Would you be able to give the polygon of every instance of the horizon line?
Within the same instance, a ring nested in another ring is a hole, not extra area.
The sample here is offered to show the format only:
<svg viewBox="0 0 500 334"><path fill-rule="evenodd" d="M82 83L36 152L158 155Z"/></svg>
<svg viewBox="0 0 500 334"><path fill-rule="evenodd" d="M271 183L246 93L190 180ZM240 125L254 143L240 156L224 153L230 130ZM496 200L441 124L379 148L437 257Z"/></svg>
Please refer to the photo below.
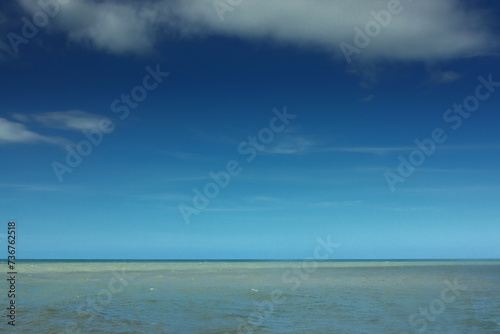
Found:
<svg viewBox="0 0 500 334"><path fill-rule="evenodd" d="M284 262L288 261L323 262L333 262L337 261L341 262L371 261L377 261L384 262L391 261L395 262L410 261L500 261L500 258L413 258L397 259L399 258L391 259L368 259L370 258L362 259L112 259L76 258L71 259L55 258L48 259L36 258L30 259L17 259L17 261L104 261L114 261L112 262L120 261L141 262L152 261L177 262L225 262ZM4 258L1 262L8 262Z"/></svg>

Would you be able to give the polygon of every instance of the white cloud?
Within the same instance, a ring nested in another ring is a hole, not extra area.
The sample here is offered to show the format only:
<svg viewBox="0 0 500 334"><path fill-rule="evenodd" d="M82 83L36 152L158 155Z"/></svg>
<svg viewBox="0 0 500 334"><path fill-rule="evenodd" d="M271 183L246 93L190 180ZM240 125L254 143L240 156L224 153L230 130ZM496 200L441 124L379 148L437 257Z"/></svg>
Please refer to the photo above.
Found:
<svg viewBox="0 0 500 334"><path fill-rule="evenodd" d="M281 203L286 203L286 200L281 198L274 197L262 195L258 195L254 196L249 196L243 199L246 201L251 202L264 202L274 204L278 203L283 204Z"/></svg>
<svg viewBox="0 0 500 334"><path fill-rule="evenodd" d="M364 201L360 200L353 200L349 201L345 201L327 202L321 202L313 203L312 206L319 207L340 207L357 205L362 203Z"/></svg>
<svg viewBox="0 0 500 334"><path fill-rule="evenodd" d="M275 137L274 141L267 145L265 147L264 153L273 154L304 154L309 152L311 148L315 146L315 142L305 137L292 134L284 133L277 133Z"/></svg>
<svg viewBox="0 0 500 334"><path fill-rule="evenodd" d="M430 80L431 82L439 84L444 83L448 83L453 82L457 80L461 77L461 75L453 71L435 71L431 73Z"/></svg>
<svg viewBox="0 0 500 334"><path fill-rule="evenodd" d="M250 203L249 206L235 207L223 206L218 208L206 209L208 211L257 211L280 210L292 207L295 208L307 209L326 208L333 208L348 207L362 204L363 200L333 201L308 202L306 201L295 201L288 198L281 198L266 196L258 196L245 197L242 201ZM251 205L257 203L260 205Z"/></svg>
<svg viewBox="0 0 500 334"><path fill-rule="evenodd" d="M31 130L27 129L26 125L21 123L37 123L42 126L47 128L77 131L88 130L98 128L102 117L98 115L76 110L67 111L49 112L34 114L28 114L12 113L10 117L19 122L10 121L4 118L0 118L0 143L47 143L64 146L71 145L71 141L63 138L50 136L45 136Z"/></svg>
<svg viewBox="0 0 500 334"><path fill-rule="evenodd" d="M477 184L475 185L462 185L442 186L418 187L412 188L402 189L403 192L412 193L445 193L450 194L465 193L469 194L474 193L482 193L490 191L498 191L500 188L498 185L493 185L487 184L483 185Z"/></svg>
<svg viewBox="0 0 500 334"><path fill-rule="evenodd" d="M157 193L155 194L149 194L134 196L134 197L140 199L138 200L155 201L187 201L192 200L192 197L187 195L183 195L171 193Z"/></svg>
<svg viewBox="0 0 500 334"><path fill-rule="evenodd" d="M16 113L12 113L11 117L20 122L27 123L25 122L30 122L30 117L24 114Z"/></svg>
<svg viewBox="0 0 500 334"><path fill-rule="evenodd" d="M369 102L373 100L375 96L374 94L371 94L367 96L362 99L361 101L365 103Z"/></svg>
<svg viewBox="0 0 500 334"><path fill-rule="evenodd" d="M49 185L41 184L8 184L2 183L4 184L0 184L0 188L9 188L24 191L34 191L49 192L60 191L64 191L65 189L60 186Z"/></svg>
<svg viewBox="0 0 500 334"><path fill-rule="evenodd" d="M23 124L15 122L10 121L4 118L0 118L0 143L34 143L41 142L59 145L64 143L64 140L59 138L49 137L41 135L27 129Z"/></svg>
<svg viewBox="0 0 500 334"><path fill-rule="evenodd" d="M184 23L206 29L210 32L247 38L272 38L278 41L299 45L315 45L338 54L340 42L353 43L355 25L363 28L371 19L370 10L379 11L387 8L387 0L361 0L339 1L311 0L261 0L245 1L231 12L226 12L225 19L222 23L214 11L211 1L186 0L180 2L182 7L177 9ZM370 44L359 56L363 58L414 60L444 59L488 53L496 38L486 29L483 14L473 10L465 10L457 0L444 1L424 0L411 2L400 0L404 9L400 14L394 15L391 22L382 33L374 37Z"/></svg>
<svg viewBox="0 0 500 334"><path fill-rule="evenodd" d="M325 152L336 152L359 153L364 153L380 155L386 154L390 152L408 151L416 148L411 146L405 147L401 146L389 147L372 147L368 146L348 147L342 147L327 147L318 151Z"/></svg>
<svg viewBox="0 0 500 334"><path fill-rule="evenodd" d="M66 4L61 5L57 14L52 19L52 24L49 28L55 28L64 32L71 41L84 44L90 47L116 54L129 53L143 54L152 50L155 37L156 24L161 13L155 10L155 5L149 1L144 3L136 1L106 1L68 0ZM26 0L18 0L22 7L27 11L33 13L40 10L38 1Z"/></svg>
<svg viewBox="0 0 500 334"><path fill-rule="evenodd" d="M72 110L68 111L48 112L28 115L15 113L11 116L15 119L23 122L34 121L38 122L47 127L59 129L79 131L99 128L99 122L104 118L101 116L77 110Z"/></svg>
<svg viewBox="0 0 500 334"><path fill-rule="evenodd" d="M358 153L364 153L369 154L384 155L393 152L409 152L416 149L417 146L354 146L339 146L335 147L333 146L319 149L315 152L335 152ZM498 145L443 145L436 148L442 150L476 150L495 149L499 149Z"/></svg>
<svg viewBox="0 0 500 334"><path fill-rule="evenodd" d="M74 0L61 6L60 13L54 17L52 27L65 33L70 40L94 48L117 54L131 53L142 54L152 51L162 37L190 37L198 35L222 35L249 39L270 38L276 41L297 46L316 46L341 58L340 42L353 43L355 25L362 28L372 19L370 11L378 11L387 8L387 0L351 0L347 1L323 0L246 0L232 10L225 13L221 22L212 1L192 0L125 1L107 0L98 1L84 0ZM432 61L491 54L497 50L497 40L487 25L489 20L484 11L467 8L458 0L439 1L431 0L408 1L402 0L403 12L393 16L390 24L382 30L356 58L365 59L428 60ZM19 0L22 7L29 12L40 10L36 1Z"/></svg>

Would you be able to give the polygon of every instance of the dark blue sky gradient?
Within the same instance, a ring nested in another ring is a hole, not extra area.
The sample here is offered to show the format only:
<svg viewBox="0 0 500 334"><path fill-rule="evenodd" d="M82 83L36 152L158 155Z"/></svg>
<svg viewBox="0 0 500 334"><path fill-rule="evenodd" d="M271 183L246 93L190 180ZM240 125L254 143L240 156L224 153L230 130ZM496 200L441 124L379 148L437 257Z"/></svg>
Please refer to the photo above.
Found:
<svg viewBox="0 0 500 334"><path fill-rule="evenodd" d="M279 42L272 39L211 34L186 38L161 37L154 50L145 54L117 54L70 41L64 32L46 29L21 48L18 56L0 61L2 102L1 116L10 127L20 124L33 133L59 140L62 144L47 143L42 140L10 142L0 132L0 148L3 158L0 183L3 220L16 219L19 227L19 255L24 258L152 258L156 259L229 258L303 258L311 255L316 238L329 235L341 245L335 258L500 258L498 239L500 235L498 202L500 193L499 125L500 87L455 131L442 119L445 111L475 92L479 76L500 81L496 53L428 61L385 59L355 61L349 66L343 58L323 49ZM51 165L55 160L63 163L68 150L87 138L80 131L35 120L56 111L62 116L73 110L82 111L86 117L110 118L115 126L81 163L59 183ZM208 173L223 170L229 160L237 160L242 170L188 225L177 207L182 203L192 206L193 188L202 189L211 180ZM384 173L397 170L399 154L406 159L416 147L414 141L429 138L434 128L443 128L448 138L392 193ZM141 83L147 66L156 67L171 74L122 120L111 109L111 102ZM284 106L296 117L250 162L238 150L238 145L268 126L275 108L281 111ZM482 0L481 5L497 18L498 4ZM434 79L447 71L457 76L446 83ZM498 37L498 29L491 24L486 26ZM31 118L22 122L17 115Z"/></svg>

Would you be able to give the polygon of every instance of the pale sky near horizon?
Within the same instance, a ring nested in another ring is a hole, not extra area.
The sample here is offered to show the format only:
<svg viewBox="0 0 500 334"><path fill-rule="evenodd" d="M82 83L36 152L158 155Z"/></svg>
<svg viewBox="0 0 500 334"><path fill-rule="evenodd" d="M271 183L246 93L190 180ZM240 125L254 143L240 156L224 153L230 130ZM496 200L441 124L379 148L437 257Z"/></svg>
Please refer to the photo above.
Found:
<svg viewBox="0 0 500 334"><path fill-rule="evenodd" d="M500 176L500 121L499 6L496 1L374 1L266 0L222 1L148 1L18 0L0 4L0 59L2 106L0 114L0 148L3 159L0 169L0 201L4 229L0 231L0 242L4 244L8 220L17 221L19 258L88 259L300 259L313 256L318 237L330 238L341 245L330 259L499 258Z"/></svg>

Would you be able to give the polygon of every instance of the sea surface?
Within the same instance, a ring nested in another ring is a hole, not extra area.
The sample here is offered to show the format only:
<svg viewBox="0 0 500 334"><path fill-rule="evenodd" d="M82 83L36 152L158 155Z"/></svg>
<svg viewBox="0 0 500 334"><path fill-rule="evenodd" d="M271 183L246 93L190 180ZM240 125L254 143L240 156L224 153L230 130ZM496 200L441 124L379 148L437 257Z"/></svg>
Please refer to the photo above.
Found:
<svg viewBox="0 0 500 334"><path fill-rule="evenodd" d="M364 333L368 334L387 333L468 333L500 333L500 261L334 261L316 262L294 261L26 261L16 264L16 327L7 324L9 282L5 278L0 286L3 313L0 333L129 333L301 333ZM3 260L0 267L7 269L7 264Z"/></svg>

